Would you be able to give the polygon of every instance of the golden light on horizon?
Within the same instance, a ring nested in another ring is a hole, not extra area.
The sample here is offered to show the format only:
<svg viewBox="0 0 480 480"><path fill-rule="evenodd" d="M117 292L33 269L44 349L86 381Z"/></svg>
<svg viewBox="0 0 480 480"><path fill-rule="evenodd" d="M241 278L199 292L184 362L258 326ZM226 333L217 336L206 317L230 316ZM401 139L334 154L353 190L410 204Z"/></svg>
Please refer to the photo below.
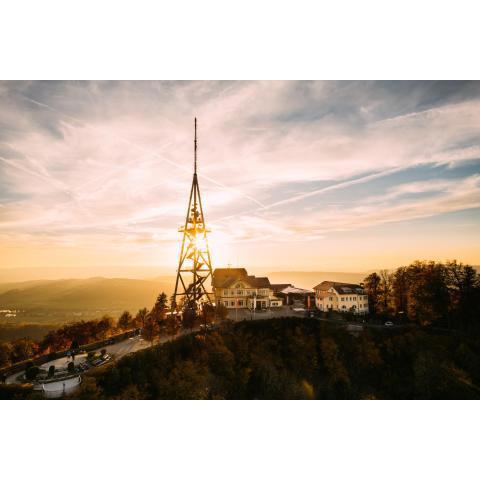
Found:
<svg viewBox="0 0 480 480"><path fill-rule="evenodd" d="M305 270L358 271L393 267L419 259L445 260L451 258L476 265L480 265L480 143L480 82L457 87L464 100L453 103L438 84L410 84L409 98L422 98L404 111L398 107L399 85L352 82L348 98L343 97L342 85L334 82L238 82L234 84L188 82L181 86L171 83L114 82L99 92L97 83L58 82L52 92L48 84L4 82L0 84L12 99L7 103L0 96L0 112L13 124L0 148L0 268L85 267L97 273L101 266L163 266L165 271L175 270L179 251L177 226L182 222L192 174L192 110L202 110L199 178L213 265ZM437 102L426 114L421 106L433 99ZM24 102L23 95L36 102ZM152 109L152 97L158 101ZM312 115L328 111L329 115Z"/></svg>

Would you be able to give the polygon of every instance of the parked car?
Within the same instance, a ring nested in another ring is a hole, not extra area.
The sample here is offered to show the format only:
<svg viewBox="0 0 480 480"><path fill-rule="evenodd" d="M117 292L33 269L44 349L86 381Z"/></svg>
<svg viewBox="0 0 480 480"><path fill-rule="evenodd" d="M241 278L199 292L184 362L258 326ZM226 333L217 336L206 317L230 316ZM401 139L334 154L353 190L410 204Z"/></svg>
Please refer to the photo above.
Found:
<svg viewBox="0 0 480 480"><path fill-rule="evenodd" d="M388 327L390 327L394 326L393 322L389 321L386 321L384 325Z"/></svg>

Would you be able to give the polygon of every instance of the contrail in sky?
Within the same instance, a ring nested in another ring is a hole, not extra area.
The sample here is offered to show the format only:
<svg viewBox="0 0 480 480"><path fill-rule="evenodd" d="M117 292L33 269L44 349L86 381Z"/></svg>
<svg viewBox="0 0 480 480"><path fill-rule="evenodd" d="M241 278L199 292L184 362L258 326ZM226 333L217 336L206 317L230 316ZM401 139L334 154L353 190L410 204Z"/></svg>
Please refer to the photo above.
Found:
<svg viewBox="0 0 480 480"><path fill-rule="evenodd" d="M266 205L262 209L266 210L272 208L291 203L303 200L303 199L318 195L320 194L354 185L368 182L372 180L393 174L408 168L412 168L412 164L407 167L397 167L368 175L358 178L342 182L309 192L299 194L283 200Z"/></svg>
<svg viewBox="0 0 480 480"><path fill-rule="evenodd" d="M341 182L309 192L303 194L299 194L280 201L265 205L255 210L247 210L236 214L232 214L212 221L215 222L220 223L231 218L234 218L243 215L249 215L281 206L303 200L303 199L318 195L339 189L345 188L353 185L365 183L375 179L390 175L412 167L412 165L402 167L397 167L371 174L358 178Z"/></svg>
<svg viewBox="0 0 480 480"><path fill-rule="evenodd" d="M139 145L132 141L111 133L102 131L102 130L66 113L62 112L51 106L33 99L27 96L22 95L26 100L66 117L104 135L105 134L118 139L140 150L144 153L151 155L171 165L188 173L191 173L191 168L171 160L164 156L149 150ZM219 187L239 194L245 198L255 203L261 207L264 207L264 204L253 197L245 194L236 188L228 186L210 177L203 174L198 174L199 177L204 179Z"/></svg>

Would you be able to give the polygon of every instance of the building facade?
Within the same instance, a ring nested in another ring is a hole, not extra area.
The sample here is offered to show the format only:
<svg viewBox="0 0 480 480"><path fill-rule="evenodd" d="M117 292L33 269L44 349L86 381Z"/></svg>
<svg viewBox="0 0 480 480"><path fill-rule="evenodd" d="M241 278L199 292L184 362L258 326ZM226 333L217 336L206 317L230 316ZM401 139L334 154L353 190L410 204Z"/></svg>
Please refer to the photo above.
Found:
<svg viewBox="0 0 480 480"><path fill-rule="evenodd" d="M282 300L276 297L271 284L267 277L256 277L248 274L245 268L219 268L214 270L212 285L215 297L216 305L221 304L230 309L240 308L257 309L257 310L282 306Z"/></svg>
<svg viewBox="0 0 480 480"><path fill-rule="evenodd" d="M365 293L362 285L329 281L325 281L314 287L315 297L315 306L321 311L329 311L350 312L363 315L368 313L368 297Z"/></svg>

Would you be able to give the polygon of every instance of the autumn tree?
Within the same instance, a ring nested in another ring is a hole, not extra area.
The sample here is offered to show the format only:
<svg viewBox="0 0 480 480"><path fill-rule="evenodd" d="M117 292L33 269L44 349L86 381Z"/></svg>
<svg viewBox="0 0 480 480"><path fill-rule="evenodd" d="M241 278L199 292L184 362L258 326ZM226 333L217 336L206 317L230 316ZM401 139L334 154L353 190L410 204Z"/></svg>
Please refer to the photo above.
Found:
<svg viewBox="0 0 480 480"><path fill-rule="evenodd" d="M445 322L448 313L449 295L446 280L446 270L444 264L433 262L422 262L416 261L408 267L408 274L410 279L408 293L408 318L423 325L437 325L446 326Z"/></svg>
<svg viewBox="0 0 480 480"><path fill-rule="evenodd" d="M180 329L180 322L179 318L175 315L168 315L165 320L164 332L166 336L174 337L177 335Z"/></svg>
<svg viewBox="0 0 480 480"><path fill-rule="evenodd" d="M392 297L392 279L391 275L388 270L382 269L384 270L380 270L380 276L381 280L379 286L379 298L378 298L380 310L385 314L389 314Z"/></svg>
<svg viewBox="0 0 480 480"><path fill-rule="evenodd" d="M149 312L147 308L143 308L138 311L135 317L135 323L143 328L145 323L146 318Z"/></svg>
<svg viewBox="0 0 480 480"><path fill-rule="evenodd" d="M0 343L0 367L7 366L10 362L11 355L12 351L12 346L8 343Z"/></svg>
<svg viewBox="0 0 480 480"><path fill-rule="evenodd" d="M453 324L457 328L470 331L480 326L475 324L480 318L480 279L475 269L469 265L464 265L454 260L446 263L446 279L450 297L450 313Z"/></svg>
<svg viewBox="0 0 480 480"><path fill-rule="evenodd" d="M396 269L396 270L392 275L392 291L394 308L397 314L403 314L407 311L408 301L409 278L408 273L408 268L403 266Z"/></svg>
<svg viewBox="0 0 480 480"><path fill-rule="evenodd" d="M366 277L364 280L364 288L365 292L368 296L369 304L369 310L374 316L377 312L377 308L379 300L380 292L380 287L381 279L379 275L375 272Z"/></svg>
<svg viewBox="0 0 480 480"><path fill-rule="evenodd" d="M150 341L152 345L156 336L159 334L159 325L152 314L148 314L145 319L143 328L142 329L142 334L146 341Z"/></svg>
<svg viewBox="0 0 480 480"><path fill-rule="evenodd" d="M36 343L32 340L26 337L15 341L11 345L12 349L11 354L11 363L15 363L31 358L35 355L36 351Z"/></svg>
<svg viewBox="0 0 480 480"><path fill-rule="evenodd" d="M342 361L340 350L334 339L330 338L323 338L320 340L321 352L323 363L327 372L329 382L332 387L340 389L340 391L344 391L350 385L350 381L347 369L346 368Z"/></svg>
<svg viewBox="0 0 480 480"><path fill-rule="evenodd" d="M107 315L104 315L98 322L96 326L97 327L97 331L100 337L103 339L107 338L107 336L111 333L114 328L114 320L111 316Z"/></svg>
<svg viewBox="0 0 480 480"><path fill-rule="evenodd" d="M119 318L117 324L119 328L123 331L130 330L133 326L133 318L131 314L127 311L124 311Z"/></svg>

